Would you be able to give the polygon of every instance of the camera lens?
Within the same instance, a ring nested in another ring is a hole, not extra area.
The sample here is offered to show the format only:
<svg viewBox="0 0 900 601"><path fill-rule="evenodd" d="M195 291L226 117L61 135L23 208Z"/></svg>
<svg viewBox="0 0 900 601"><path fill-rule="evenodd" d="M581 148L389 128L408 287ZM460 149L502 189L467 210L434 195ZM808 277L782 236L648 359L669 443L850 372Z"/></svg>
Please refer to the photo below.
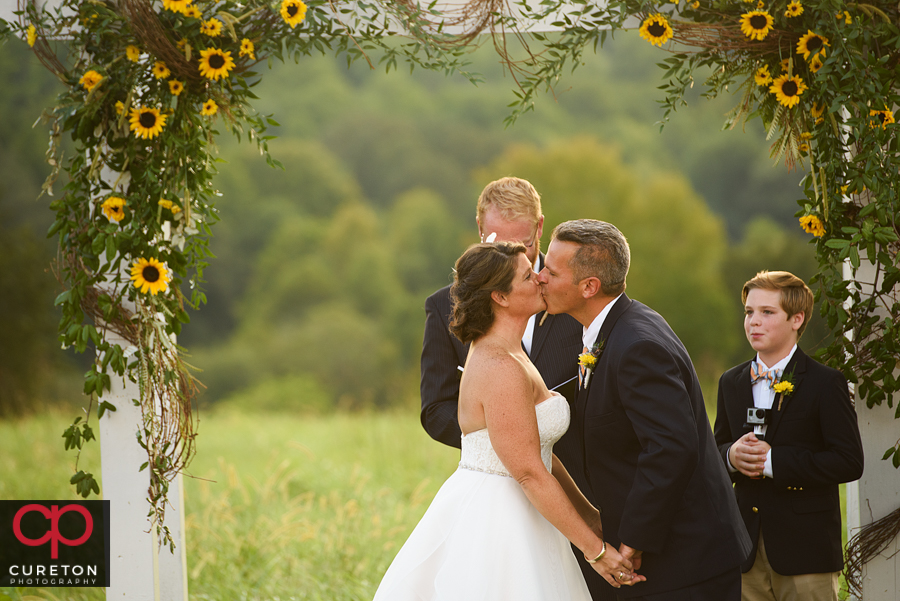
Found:
<svg viewBox="0 0 900 601"><path fill-rule="evenodd" d="M755 416L759 419L763 419L765 416L765 411L762 409L756 409Z"/></svg>

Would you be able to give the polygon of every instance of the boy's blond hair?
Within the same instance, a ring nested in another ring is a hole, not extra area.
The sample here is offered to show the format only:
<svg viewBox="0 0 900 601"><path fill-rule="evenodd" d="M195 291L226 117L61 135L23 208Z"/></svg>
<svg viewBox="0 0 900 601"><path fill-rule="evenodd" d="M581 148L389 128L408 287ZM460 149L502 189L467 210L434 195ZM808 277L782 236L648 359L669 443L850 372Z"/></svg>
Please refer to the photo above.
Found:
<svg viewBox="0 0 900 601"><path fill-rule="evenodd" d="M750 290L755 289L761 289L781 292L780 306L787 313L789 317L802 312L804 316L804 320L798 331L798 340L803 333L810 319L814 303L814 295L804 281L791 273L784 271L764 271L759 272L751 279L744 284L742 291L742 303L746 303Z"/></svg>

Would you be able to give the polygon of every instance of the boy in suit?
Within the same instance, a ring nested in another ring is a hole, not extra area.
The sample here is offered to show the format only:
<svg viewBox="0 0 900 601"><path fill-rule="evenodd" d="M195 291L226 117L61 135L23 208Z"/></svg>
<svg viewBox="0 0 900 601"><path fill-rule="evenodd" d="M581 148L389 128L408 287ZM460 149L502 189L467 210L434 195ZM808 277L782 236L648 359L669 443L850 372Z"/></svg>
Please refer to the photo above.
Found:
<svg viewBox="0 0 900 601"><path fill-rule="evenodd" d="M745 307L744 331L757 357L725 372L720 378L714 434L720 452L735 485L736 500L755 549L742 567L742 601L778 600L838 601L838 574L843 565L839 484L859 479L863 471L863 454L856 416L844 374L818 363L796 346L812 314L814 295L801 279L785 271L761 271L744 285L741 296Z"/></svg>

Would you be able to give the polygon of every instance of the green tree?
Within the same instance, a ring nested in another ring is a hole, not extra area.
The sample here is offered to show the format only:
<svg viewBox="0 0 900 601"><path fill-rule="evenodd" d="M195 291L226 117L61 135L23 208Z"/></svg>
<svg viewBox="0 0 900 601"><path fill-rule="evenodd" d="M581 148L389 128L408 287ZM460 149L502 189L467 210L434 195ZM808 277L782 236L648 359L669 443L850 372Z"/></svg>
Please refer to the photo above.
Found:
<svg viewBox="0 0 900 601"><path fill-rule="evenodd" d="M670 172L635 172L623 163L617 150L600 144L592 138L583 137L559 142L542 149L532 146L520 146L511 149L480 175L485 180L494 173L512 174L530 180L542 196L542 204L546 219L544 243L549 243L552 228L562 221L580 218L600 219L615 224L629 240L632 253L632 264L628 279L628 293L657 310L664 316L688 348L699 370L711 378L722 368L722 359L732 347L737 333L724 328L729 314L726 292L721 277L722 262L725 256L726 238L721 220L711 213L683 176Z"/></svg>

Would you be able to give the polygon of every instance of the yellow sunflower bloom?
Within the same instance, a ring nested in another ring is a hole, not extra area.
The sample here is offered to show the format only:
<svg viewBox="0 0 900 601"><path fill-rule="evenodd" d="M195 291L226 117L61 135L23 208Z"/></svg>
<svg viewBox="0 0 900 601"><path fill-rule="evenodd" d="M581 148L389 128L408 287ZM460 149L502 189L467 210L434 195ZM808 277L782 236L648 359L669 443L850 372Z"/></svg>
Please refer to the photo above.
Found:
<svg viewBox="0 0 900 601"><path fill-rule="evenodd" d="M699 8L700 4L699 0L695 0L691 5L691 8L695 10Z"/></svg>
<svg viewBox="0 0 900 601"><path fill-rule="evenodd" d="M799 219L800 224L804 231L817 237L822 237L825 233L825 227L821 220L816 215L807 215Z"/></svg>
<svg viewBox="0 0 900 601"><path fill-rule="evenodd" d="M804 13L804 9L801 3L797 0L792 0L787 6L784 15L789 18L796 17Z"/></svg>
<svg viewBox="0 0 900 601"><path fill-rule="evenodd" d="M809 152L810 148L809 144L805 142L799 144L798 149L800 152L807 153Z"/></svg>
<svg viewBox="0 0 900 601"><path fill-rule="evenodd" d="M165 199L160 199L158 202L159 205L165 209L171 211L173 215L177 214L181 212L181 208L172 201Z"/></svg>
<svg viewBox="0 0 900 601"><path fill-rule="evenodd" d="M772 28L774 23L773 17L766 10L755 10L741 15L741 30L745 35L751 39L760 41L764 39Z"/></svg>
<svg viewBox="0 0 900 601"><path fill-rule="evenodd" d="M154 296L161 292L167 291L169 282L171 277L166 266L154 258L147 259L141 258L134 262L131 271L131 280L134 281L134 286L140 289L141 294L149 292Z"/></svg>
<svg viewBox="0 0 900 601"><path fill-rule="evenodd" d="M170 93L178 97L184 89L184 86L182 82L173 79L168 82L169 83Z"/></svg>
<svg viewBox="0 0 900 601"><path fill-rule="evenodd" d="M790 58L786 58L781 61L781 69L782 73L788 73L791 66L791 60Z"/></svg>
<svg viewBox="0 0 900 601"><path fill-rule="evenodd" d="M301 23L305 18L307 7L305 3L301 0L283 0L281 4L280 13L285 22L293 29L297 25Z"/></svg>
<svg viewBox="0 0 900 601"><path fill-rule="evenodd" d="M207 116L211 116L216 114L218 110L218 105L214 100L210 99L204 103L200 114Z"/></svg>
<svg viewBox="0 0 900 601"><path fill-rule="evenodd" d="M163 0L164 9L174 12L183 14L186 9L194 0Z"/></svg>
<svg viewBox="0 0 900 601"><path fill-rule="evenodd" d="M802 132L800 135L800 139L804 141L808 141L812 139L814 135L810 132Z"/></svg>
<svg viewBox="0 0 900 601"><path fill-rule="evenodd" d="M772 390L778 394L788 395L792 393L794 389L794 387L792 383L788 381L782 381L777 383L772 386Z"/></svg>
<svg viewBox="0 0 900 601"><path fill-rule="evenodd" d="M246 38L241 41L239 56L248 56L252 60L256 60L254 54L255 48L253 42Z"/></svg>
<svg viewBox="0 0 900 601"><path fill-rule="evenodd" d="M26 35L26 39L29 46L33 47L36 41L37 36L36 29L35 25L29 25L27 29Z"/></svg>
<svg viewBox="0 0 900 601"><path fill-rule="evenodd" d="M118 101L115 104L116 115L120 115L123 113L124 109L124 104L122 101Z"/></svg>
<svg viewBox="0 0 900 601"><path fill-rule="evenodd" d="M812 107L810 108L810 112L811 116L815 119L819 119L823 116L825 107L824 104L814 103Z"/></svg>
<svg viewBox="0 0 900 601"><path fill-rule="evenodd" d="M200 74L209 79L217 80L223 77L227 77L230 71L234 68L235 64L230 51L224 52L215 48L210 48L202 51L199 66Z"/></svg>
<svg viewBox="0 0 900 601"><path fill-rule="evenodd" d="M818 53L814 55L809 62L809 68L812 73L816 73L820 70L824 63L822 57L824 53Z"/></svg>
<svg viewBox="0 0 900 601"><path fill-rule="evenodd" d="M140 107L131 109L130 120L130 130L135 132L135 136L145 139L151 139L160 134L165 124L167 115L161 114L158 109L146 107Z"/></svg>
<svg viewBox="0 0 900 601"><path fill-rule="evenodd" d="M102 203L101 207L105 215L112 221L119 222L124 218L124 206L127 204L124 198L114 196L110 196Z"/></svg>
<svg viewBox="0 0 900 601"><path fill-rule="evenodd" d="M155 78L159 79L163 79L168 78L171 73L163 61L156 61L153 67L152 72Z"/></svg>
<svg viewBox="0 0 900 601"><path fill-rule="evenodd" d="M639 30L640 37L654 45L660 47L668 41L673 35L673 31L667 19L664 15L657 13L644 20Z"/></svg>
<svg viewBox="0 0 900 601"><path fill-rule="evenodd" d="M582 353L578 358L579 365L583 366L587 368L591 368L595 366L597 362L597 358L593 354L589 353Z"/></svg>
<svg viewBox="0 0 900 601"><path fill-rule="evenodd" d="M836 18L839 20L843 19L846 25L852 25L852 17L848 11L844 11L836 13Z"/></svg>
<svg viewBox="0 0 900 601"><path fill-rule="evenodd" d="M140 58L141 53L140 49L136 46L132 45L128 45L126 48L126 58L132 62L138 62Z"/></svg>
<svg viewBox="0 0 900 601"><path fill-rule="evenodd" d="M103 76L97 72L93 70L89 70L79 79L79 84L83 85L85 89L89 92L93 90L103 79Z"/></svg>
<svg viewBox="0 0 900 601"><path fill-rule="evenodd" d="M181 12L186 17L200 19L202 19L202 14L200 10L196 6L191 5Z"/></svg>
<svg viewBox="0 0 900 601"><path fill-rule="evenodd" d="M892 110L870 110L870 117L875 117L875 119L870 119L870 125L873 127L877 127L880 125L882 129L886 129L887 125L895 123L895 119Z"/></svg>
<svg viewBox="0 0 900 601"><path fill-rule="evenodd" d="M797 45L797 53L803 55L804 59L809 60L811 55L815 55L819 53L824 57L825 55L825 47L830 45L829 40L809 30L808 33L801 37Z"/></svg>
<svg viewBox="0 0 900 601"><path fill-rule="evenodd" d="M756 84L762 86L770 84L773 80L769 70L769 65L764 65L755 72L754 80Z"/></svg>
<svg viewBox="0 0 900 601"><path fill-rule="evenodd" d="M790 108L798 104L800 95L808 88L800 77L796 75L791 78L786 74L776 78L770 88L770 92L776 95L778 102L787 107Z"/></svg>
<svg viewBox="0 0 900 601"><path fill-rule="evenodd" d="M201 23L200 32L210 37L217 37L221 33L222 29L222 22L214 18L210 19Z"/></svg>

